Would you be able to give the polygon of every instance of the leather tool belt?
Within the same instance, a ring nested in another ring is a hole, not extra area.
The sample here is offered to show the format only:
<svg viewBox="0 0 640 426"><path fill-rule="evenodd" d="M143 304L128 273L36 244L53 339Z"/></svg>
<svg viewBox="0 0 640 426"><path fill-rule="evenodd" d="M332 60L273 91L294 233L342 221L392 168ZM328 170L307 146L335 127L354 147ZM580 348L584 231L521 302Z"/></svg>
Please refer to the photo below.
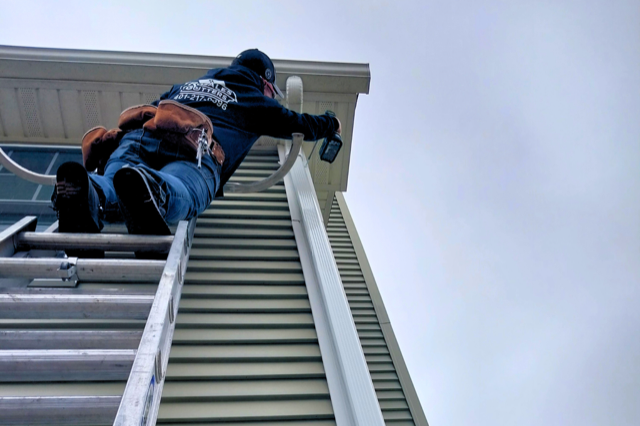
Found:
<svg viewBox="0 0 640 426"><path fill-rule="evenodd" d="M209 118L198 110L171 100L162 100L157 107L150 105L139 105L128 108L121 113L118 124L118 128L109 130L102 126L95 127L86 132L82 138L82 145L83 161L86 169L91 171L97 169L99 174L103 174L105 166L110 156L117 147L125 133L142 128L157 137L172 143L183 145L192 151L199 165L202 157L206 152L212 155L221 166L224 161L225 155L221 146L213 137L213 127Z"/></svg>

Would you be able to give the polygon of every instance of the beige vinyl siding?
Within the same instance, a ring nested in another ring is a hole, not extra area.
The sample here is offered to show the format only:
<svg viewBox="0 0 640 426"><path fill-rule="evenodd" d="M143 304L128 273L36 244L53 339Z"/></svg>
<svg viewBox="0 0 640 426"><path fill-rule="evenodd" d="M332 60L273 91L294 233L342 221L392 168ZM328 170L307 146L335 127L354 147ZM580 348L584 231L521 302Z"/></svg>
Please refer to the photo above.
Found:
<svg viewBox="0 0 640 426"><path fill-rule="evenodd" d="M179 310L168 370L157 424L206 424L316 426L335 425L334 417L308 297L293 232L284 185L281 183L262 193L241 195L229 194L223 199L214 201L209 209L198 219ZM246 182L267 177L278 167L277 150L266 151L253 150L231 180Z"/></svg>
<svg viewBox="0 0 640 426"><path fill-rule="evenodd" d="M405 365L389 324L383 329L384 320L379 317L384 307L358 238L355 226L351 220L348 211L344 212L338 200L334 197L327 227L327 231L358 333L385 422L386 426L427 426L427 422L408 374L404 374L403 378L399 378L399 371L406 372ZM387 339L393 339L393 344L388 344ZM382 313L386 319L386 311Z"/></svg>
<svg viewBox="0 0 640 426"><path fill-rule="evenodd" d="M207 424L244 426L335 426L334 416L298 252L293 233L285 189L282 183L262 193L242 195L230 194L214 203L198 220L183 289L158 420L158 424ZM122 396L126 381L125 376L121 380L81 382L0 382L0 396ZM0 320L0 330L92 330L111 331L124 330L142 332L145 320L57 319L36 319ZM276 148L269 151L252 151L232 180L237 181L253 181L270 175L279 165ZM81 292L154 294L158 284L92 283L79 283L78 289L49 289L48 292ZM137 349L139 338L127 342L122 349ZM126 232L121 225L110 231ZM101 348L109 349L109 342L105 341Z"/></svg>

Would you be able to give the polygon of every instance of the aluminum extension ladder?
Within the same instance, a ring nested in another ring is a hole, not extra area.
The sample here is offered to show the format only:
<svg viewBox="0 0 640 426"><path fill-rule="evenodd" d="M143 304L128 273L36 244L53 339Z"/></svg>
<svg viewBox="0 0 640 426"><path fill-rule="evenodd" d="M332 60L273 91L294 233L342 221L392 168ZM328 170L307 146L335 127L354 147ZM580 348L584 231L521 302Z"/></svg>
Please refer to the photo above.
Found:
<svg viewBox="0 0 640 426"><path fill-rule="evenodd" d="M35 232L37 218L28 216L0 233L0 321L14 319L147 319L143 333L127 331L48 331L0 330L0 383L48 381L101 381L128 378L122 398L115 396L0 396L0 425L71 424L84 425L152 426L156 423L183 282L196 223L196 219L180 222L174 236L149 236L118 234L58 234L56 225L44 232ZM147 282L151 279L160 280L155 296L128 294L100 294L60 289L38 289L26 287L30 283L47 281L48 286L59 284L72 286L79 281L125 282ZM155 248L158 252L169 250L166 262L158 260L63 258L57 257L30 257L27 253L36 254L43 251L74 249L96 249L110 251L151 251ZM272 175L260 181L242 184L230 182L225 185L225 192L244 193L263 191L279 181L289 172L301 150L304 135L294 132L287 157ZM0 162L19 177L44 185L55 184L55 176L39 175L15 163L0 148ZM126 349L104 349L105 341ZM132 342L139 340L138 350L130 349Z"/></svg>
<svg viewBox="0 0 640 426"><path fill-rule="evenodd" d="M25 381L64 380L110 380L129 377L122 397L98 396L13 397L0 395L0 425L40 424L89 425L104 424L146 426L156 423L179 302L196 220L180 222L174 236L136 236L116 234L56 234L56 224L43 233L35 233L36 217L27 217L0 233L0 321L15 318L38 319L46 318L73 319L146 319L145 331L34 331L14 330L0 331L0 383L14 381L20 377ZM36 277L69 285L86 280L140 282L155 278L160 281L155 296L127 294L101 294L61 289L37 290L24 286ZM49 257L41 258L27 257L24 253L41 254L48 250L81 249L104 249L108 251L136 251L151 248L169 252L166 261L122 259L93 259ZM246 193L263 191L280 181L290 170L301 152L304 135L294 132L287 157L272 175L260 181L243 184L228 182L223 190L227 193ZM55 185L55 176L38 174L19 165L0 148L0 164L20 178L43 185ZM301 77L291 75L287 80L287 107L302 113L303 90ZM102 342L111 342L112 346L129 347L139 341L138 349L101 349ZM58 349L63 343L67 349Z"/></svg>
<svg viewBox="0 0 640 426"><path fill-rule="evenodd" d="M3 382L82 381L103 381L128 379L123 396L0 396L0 425L43 424L75 424L154 425L157 417L184 277L195 226L195 219L180 222L174 236L143 236L116 234L62 234L54 232L57 223L44 232L35 232L36 217L26 217L0 233L0 320L23 319L125 319L146 320L144 331L66 330L33 330L7 329L0 332L0 387ZM50 285L74 286L78 281L107 282L159 282L155 295L88 291L58 287L36 288L27 286L34 278L48 280ZM168 252L166 261L117 258L94 259L51 257L56 251L77 248L125 252L140 250ZM29 257L40 254L50 257Z"/></svg>

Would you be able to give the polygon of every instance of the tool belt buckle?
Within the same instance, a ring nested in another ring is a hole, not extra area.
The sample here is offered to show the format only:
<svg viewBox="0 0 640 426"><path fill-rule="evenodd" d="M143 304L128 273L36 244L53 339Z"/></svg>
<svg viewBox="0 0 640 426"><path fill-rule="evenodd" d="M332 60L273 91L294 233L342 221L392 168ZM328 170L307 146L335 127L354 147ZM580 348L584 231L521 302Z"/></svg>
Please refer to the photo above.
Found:
<svg viewBox="0 0 640 426"><path fill-rule="evenodd" d="M206 133L204 128L201 128L201 133L198 139L198 146L196 156L197 161L198 165L198 168L202 168L201 167L202 158L204 154L208 149L208 142L206 137ZM193 130L197 130L199 129L195 129Z"/></svg>

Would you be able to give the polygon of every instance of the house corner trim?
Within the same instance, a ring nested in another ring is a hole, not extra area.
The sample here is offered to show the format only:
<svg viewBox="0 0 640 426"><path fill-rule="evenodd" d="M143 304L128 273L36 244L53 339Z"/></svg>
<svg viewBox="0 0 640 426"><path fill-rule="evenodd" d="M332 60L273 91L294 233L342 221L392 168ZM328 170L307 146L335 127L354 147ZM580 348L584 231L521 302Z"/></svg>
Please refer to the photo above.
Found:
<svg viewBox="0 0 640 426"><path fill-rule="evenodd" d="M367 288L373 302L375 312L378 317L383 335L389 349L389 352L401 385L411 413L416 426L428 426L428 422L414 386L393 330L379 290L370 265L366 256L365 251L356 229L355 224L348 208L344 195L340 192L336 192L335 196L338 203L357 258L364 277Z"/></svg>

